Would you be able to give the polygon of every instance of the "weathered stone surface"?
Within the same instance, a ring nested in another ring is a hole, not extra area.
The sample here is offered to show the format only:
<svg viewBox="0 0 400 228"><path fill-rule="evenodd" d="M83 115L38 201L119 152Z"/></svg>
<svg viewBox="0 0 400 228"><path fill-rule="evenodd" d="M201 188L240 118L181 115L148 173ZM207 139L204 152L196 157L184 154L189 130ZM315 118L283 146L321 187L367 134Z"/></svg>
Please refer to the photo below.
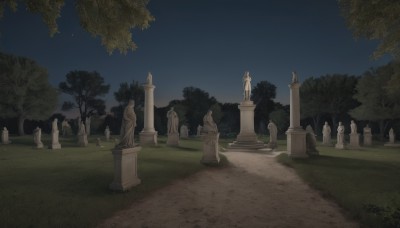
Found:
<svg viewBox="0 0 400 228"><path fill-rule="evenodd" d="M141 181L138 177L137 172L137 155L141 148L142 147L135 147L131 148L119 149L114 149L112 152L114 159L114 181L109 185L110 189L117 191L126 191L137 185L141 183Z"/></svg>
<svg viewBox="0 0 400 228"><path fill-rule="evenodd" d="M206 164L217 164L220 162L219 151L219 133L211 132L202 135L203 145L203 155L201 161L201 163Z"/></svg>

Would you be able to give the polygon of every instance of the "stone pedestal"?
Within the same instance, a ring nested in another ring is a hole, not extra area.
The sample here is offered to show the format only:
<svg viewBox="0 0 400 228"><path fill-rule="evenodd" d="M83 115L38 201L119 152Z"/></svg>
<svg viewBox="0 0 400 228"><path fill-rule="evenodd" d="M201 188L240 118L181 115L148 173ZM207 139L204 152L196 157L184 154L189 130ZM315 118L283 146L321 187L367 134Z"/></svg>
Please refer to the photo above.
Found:
<svg viewBox="0 0 400 228"><path fill-rule="evenodd" d="M179 146L179 134L177 133L170 133L172 134L168 134L167 143L167 145L175 146Z"/></svg>
<svg viewBox="0 0 400 228"><path fill-rule="evenodd" d="M156 131L152 132L140 132L139 134L140 140L140 144L143 145L157 145L157 140L158 132Z"/></svg>
<svg viewBox="0 0 400 228"><path fill-rule="evenodd" d="M2 144L10 144L11 142L9 139L9 137L8 130L3 130L2 132L1 141L2 139Z"/></svg>
<svg viewBox="0 0 400 228"><path fill-rule="evenodd" d="M82 147L86 147L88 145L87 134L79 134L78 137L78 145Z"/></svg>
<svg viewBox="0 0 400 228"><path fill-rule="evenodd" d="M359 141L360 135L357 133L351 133L350 136L350 142L349 147L352 148L360 148L360 144Z"/></svg>
<svg viewBox="0 0 400 228"><path fill-rule="evenodd" d="M51 144L49 145L49 149L61 149L61 146L59 142L59 130L55 130L51 132Z"/></svg>
<svg viewBox="0 0 400 228"><path fill-rule="evenodd" d="M307 153L306 152L306 131L301 128L292 129L290 128L286 131L287 139L287 150L290 157L297 158L303 158L308 157Z"/></svg>
<svg viewBox="0 0 400 228"><path fill-rule="evenodd" d="M44 146L42 142L40 142L36 144L36 149L40 149L44 148Z"/></svg>
<svg viewBox="0 0 400 228"><path fill-rule="evenodd" d="M363 138L363 145L366 146L371 146L372 144L372 134L370 134L364 133Z"/></svg>
<svg viewBox="0 0 400 228"><path fill-rule="evenodd" d="M251 100L247 101L242 101L238 107L240 111L240 132L236 139L233 143L229 143L228 148L229 151L253 151L269 147L262 142L258 140L257 136L254 130L254 114L255 106Z"/></svg>
<svg viewBox="0 0 400 228"><path fill-rule="evenodd" d="M105 133L105 136L107 142L110 138L110 130L108 129L106 129L104 133Z"/></svg>
<svg viewBox="0 0 400 228"><path fill-rule="evenodd" d="M148 80L147 84L144 85L145 96L144 115L144 127L142 131L139 135L140 139L140 142L143 146L144 144L153 145L157 145L157 138L158 134L155 130L154 125L154 91L155 87L156 86L152 85L152 80Z"/></svg>
<svg viewBox="0 0 400 228"><path fill-rule="evenodd" d="M201 163L206 164L218 164L220 160L218 146L219 148L219 133L218 133L209 132L201 136L203 141L203 156L201 160Z"/></svg>
<svg viewBox="0 0 400 228"><path fill-rule="evenodd" d="M136 147L132 148L122 149L117 149L111 150L114 158L114 181L109 185L110 189L118 191L125 191L141 183L141 181L137 175L137 155L141 148L142 147Z"/></svg>
<svg viewBox="0 0 400 228"><path fill-rule="evenodd" d="M335 144L335 148L338 149L346 149L344 139L344 133L341 138L343 138L343 142L336 141L338 142Z"/></svg>
<svg viewBox="0 0 400 228"><path fill-rule="evenodd" d="M306 150L306 132L300 125L300 97L299 92L300 84L298 81L297 75L294 71L292 74L292 81L289 85L290 91L290 128L286 131L287 139L287 150L290 157L297 158L303 158L308 157Z"/></svg>

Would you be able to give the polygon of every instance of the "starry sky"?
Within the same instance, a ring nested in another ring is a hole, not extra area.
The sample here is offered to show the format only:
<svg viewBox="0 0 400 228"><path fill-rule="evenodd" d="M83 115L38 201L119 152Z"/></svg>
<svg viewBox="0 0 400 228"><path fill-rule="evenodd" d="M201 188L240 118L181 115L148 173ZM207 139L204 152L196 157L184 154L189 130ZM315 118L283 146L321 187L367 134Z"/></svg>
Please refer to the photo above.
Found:
<svg viewBox="0 0 400 228"><path fill-rule="evenodd" d="M252 78L252 86L262 80L267 80L277 86L277 101L289 104L289 84L292 71L297 71L300 81L312 76L316 77L327 74L342 73L359 75L370 68L383 65L392 59L389 55L375 61L370 57L378 42L361 39L355 40L342 17L336 0L196 0L151 0L148 7L155 20L147 30L133 30L133 38L139 49L125 55L118 52L108 55L99 38L95 38L81 28L71 0L67 0L62 12L62 17L58 19L60 33L51 38L45 25L39 16L28 12L21 6L16 13L6 12L0 23L0 51L34 59L42 66L48 69L50 82L55 86L65 79L65 75L72 70L98 71L111 86L110 93L104 97L109 108L116 104L113 94L122 82L140 81L144 83L148 71L152 73L155 86L155 105L159 107L167 105L170 100L182 98L182 88L189 86L201 88L221 102L240 102L242 98L242 77L245 71L249 71ZM62 95L60 102L67 97Z"/></svg>

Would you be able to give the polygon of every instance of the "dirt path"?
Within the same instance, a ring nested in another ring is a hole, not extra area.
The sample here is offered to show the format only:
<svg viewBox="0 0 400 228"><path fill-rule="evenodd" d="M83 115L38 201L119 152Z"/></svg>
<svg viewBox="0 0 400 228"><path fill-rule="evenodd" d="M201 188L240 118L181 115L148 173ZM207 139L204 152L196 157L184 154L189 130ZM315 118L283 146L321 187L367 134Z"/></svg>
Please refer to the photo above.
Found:
<svg viewBox="0 0 400 228"><path fill-rule="evenodd" d="M208 169L185 179L176 181L172 184L157 191L149 197L135 203L128 209L117 213L112 217L103 222L99 227L208 227L319 227L358 227L357 223L345 219L337 205L322 198L319 193L309 187L290 169L276 162L273 156L264 154L235 152L224 153L233 165L223 169Z"/></svg>

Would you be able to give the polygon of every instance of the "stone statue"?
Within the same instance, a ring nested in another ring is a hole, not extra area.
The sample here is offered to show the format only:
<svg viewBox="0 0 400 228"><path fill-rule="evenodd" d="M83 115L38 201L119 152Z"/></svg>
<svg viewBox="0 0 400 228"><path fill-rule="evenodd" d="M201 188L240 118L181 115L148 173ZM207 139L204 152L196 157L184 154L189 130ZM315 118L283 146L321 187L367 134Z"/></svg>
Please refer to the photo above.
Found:
<svg viewBox="0 0 400 228"><path fill-rule="evenodd" d="M351 134L357 134L357 126L355 122L353 121L355 120L351 120L351 125L350 123L351 130Z"/></svg>
<svg viewBox="0 0 400 228"><path fill-rule="evenodd" d="M323 144L330 144L331 142L331 128L327 121L325 121L325 124L324 124L322 132L323 136Z"/></svg>
<svg viewBox="0 0 400 228"><path fill-rule="evenodd" d="M218 131L217 126L213 119L212 115L212 111L210 109L204 117L203 120L203 131L207 133L209 132L213 132L217 133Z"/></svg>
<svg viewBox="0 0 400 228"><path fill-rule="evenodd" d="M2 137L1 135L2 143L4 144L8 144L10 143L9 138L9 133L7 128L5 126L2 131Z"/></svg>
<svg viewBox="0 0 400 228"><path fill-rule="evenodd" d="M180 129L180 137L183 138L188 138L189 134L188 133L188 127L186 125L182 125Z"/></svg>
<svg viewBox="0 0 400 228"><path fill-rule="evenodd" d="M67 136L68 130L70 127L70 126L67 120L65 118L62 122L61 126L62 128L62 134L63 136Z"/></svg>
<svg viewBox="0 0 400 228"><path fill-rule="evenodd" d="M371 129L367 123L366 127L363 128L364 146L365 145L367 146L372 145L372 133Z"/></svg>
<svg viewBox="0 0 400 228"><path fill-rule="evenodd" d="M200 136L201 135L202 127L201 125L198 125L197 130L197 136Z"/></svg>
<svg viewBox="0 0 400 228"><path fill-rule="evenodd" d="M107 125L104 132L107 142L110 138L110 133L109 126Z"/></svg>
<svg viewBox="0 0 400 228"><path fill-rule="evenodd" d="M245 101L249 101L250 100L251 90L251 78L249 74L249 72L245 72L244 76L243 77L243 81L244 95L244 99Z"/></svg>
<svg viewBox="0 0 400 228"><path fill-rule="evenodd" d="M395 140L395 134L393 129L392 127L389 131L389 143L390 143L394 144Z"/></svg>
<svg viewBox="0 0 400 228"><path fill-rule="evenodd" d="M271 120L270 120L268 125L267 126L267 127L269 131L270 136L269 143L269 147L272 148L276 148L277 146L277 127L273 121Z"/></svg>
<svg viewBox="0 0 400 228"><path fill-rule="evenodd" d="M171 108L167 113L168 122L167 126L168 134L173 134L178 133L178 129L179 119L177 113L175 112L173 107L171 107Z"/></svg>
<svg viewBox="0 0 400 228"><path fill-rule="evenodd" d="M124 110L122 122L121 127L120 137L120 141L118 145L116 147L120 149L129 148L133 148L134 146L134 130L136 126L136 115L134 111L134 100L130 100L128 104Z"/></svg>
<svg viewBox="0 0 400 228"><path fill-rule="evenodd" d="M371 129L367 123L366 127L363 128L363 133L366 134L372 134Z"/></svg>
<svg viewBox="0 0 400 228"><path fill-rule="evenodd" d="M41 141L41 128L37 127L34 131L34 143L35 143L37 148L43 148L43 143Z"/></svg>
<svg viewBox="0 0 400 228"><path fill-rule="evenodd" d="M296 72L294 70L292 73L292 83L298 83L298 77Z"/></svg>
<svg viewBox="0 0 400 228"><path fill-rule="evenodd" d="M149 71L147 78L146 79L147 85L152 85L152 75Z"/></svg>
<svg viewBox="0 0 400 228"><path fill-rule="evenodd" d="M342 126L342 121L341 123L340 121L337 129L337 144L344 144L344 131L345 129L343 124Z"/></svg>
<svg viewBox="0 0 400 228"><path fill-rule="evenodd" d="M58 120L59 119L55 118L52 123L52 132L58 131L58 127L57 122L58 124Z"/></svg>
<svg viewBox="0 0 400 228"><path fill-rule="evenodd" d="M306 153L310 155L319 155L319 153L317 149L316 148L316 139L315 134L311 126L309 125L307 125L306 130Z"/></svg>

